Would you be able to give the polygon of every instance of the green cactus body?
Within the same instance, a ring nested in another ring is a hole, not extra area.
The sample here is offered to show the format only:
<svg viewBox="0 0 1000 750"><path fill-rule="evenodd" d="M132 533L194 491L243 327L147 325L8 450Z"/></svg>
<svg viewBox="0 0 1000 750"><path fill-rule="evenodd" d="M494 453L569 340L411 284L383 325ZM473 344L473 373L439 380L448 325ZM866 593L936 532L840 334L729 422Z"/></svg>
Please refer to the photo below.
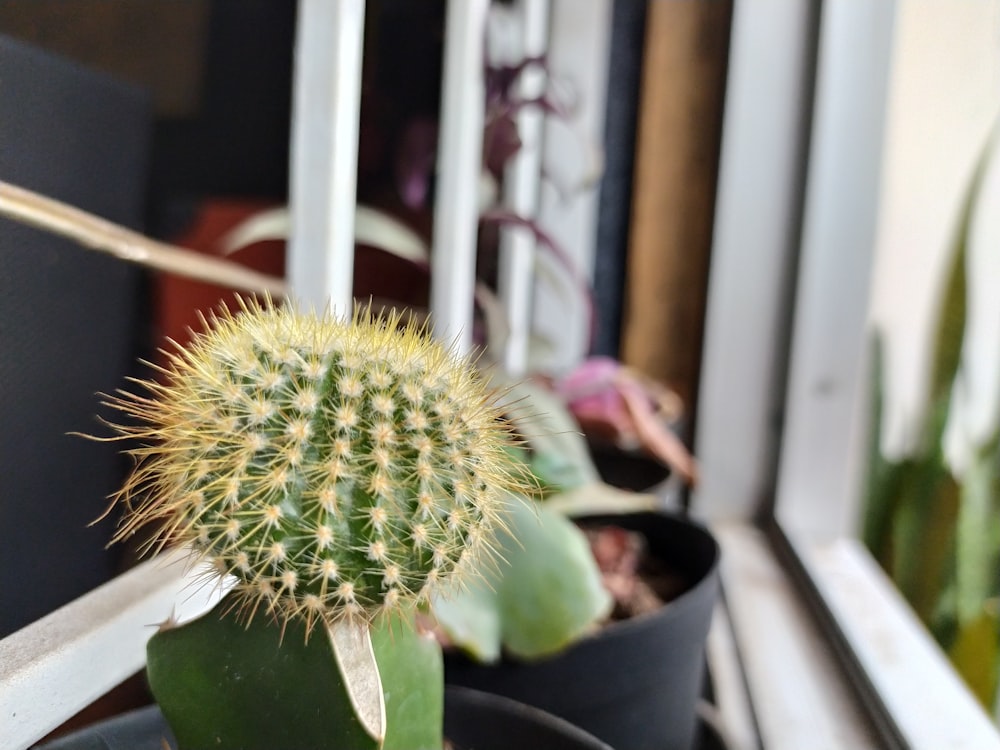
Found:
<svg viewBox="0 0 1000 750"><path fill-rule="evenodd" d="M373 619L376 615L425 600L436 590L472 568L491 548L507 489L527 490L530 483L507 453L513 437L490 393L469 362L395 316L379 321L362 309L350 321L246 302L236 315L223 310L189 346L171 354L163 382L140 382L149 395L119 392L110 404L137 420L139 426L117 426L122 436L139 438L143 445L131 451L140 462L120 494L127 508L117 539L123 539L151 521L160 525L152 545L190 543L222 573L234 575L241 608L250 616L262 606L283 620L302 616L310 627L345 617Z"/></svg>

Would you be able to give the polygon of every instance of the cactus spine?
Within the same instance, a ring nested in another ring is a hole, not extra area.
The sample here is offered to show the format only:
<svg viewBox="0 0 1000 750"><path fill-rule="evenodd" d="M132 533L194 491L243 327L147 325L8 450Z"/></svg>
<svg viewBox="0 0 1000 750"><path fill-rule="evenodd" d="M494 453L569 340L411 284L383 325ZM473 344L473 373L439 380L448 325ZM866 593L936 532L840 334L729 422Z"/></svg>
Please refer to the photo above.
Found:
<svg viewBox="0 0 1000 750"><path fill-rule="evenodd" d="M301 616L309 628L345 617L367 619L426 599L437 589L460 578L490 551L507 490L527 490L527 479L509 453L513 434L472 365L397 316L379 320L361 309L349 321L243 301L235 314L223 308L189 346L170 353L162 382L138 381L145 395L120 391L108 401L138 424L115 426L120 437L139 438L136 469L118 495L127 509L115 539L122 540L150 522L159 525L150 546L189 543L221 573L234 575L240 608L250 617L263 606L283 621Z"/></svg>

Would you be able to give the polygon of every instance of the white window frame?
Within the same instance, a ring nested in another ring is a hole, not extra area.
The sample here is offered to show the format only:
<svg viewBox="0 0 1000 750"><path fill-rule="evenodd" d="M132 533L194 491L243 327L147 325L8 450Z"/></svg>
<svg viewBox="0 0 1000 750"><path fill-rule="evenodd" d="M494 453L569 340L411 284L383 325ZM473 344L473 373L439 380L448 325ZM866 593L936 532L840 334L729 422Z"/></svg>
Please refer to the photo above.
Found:
<svg viewBox="0 0 1000 750"><path fill-rule="evenodd" d="M880 168L884 146L886 106L898 22L922 2L804 4L743 0L734 4L724 135L696 445L704 480L695 498L696 511L713 521L724 549L723 580L732 638L740 655L763 748L999 748L1000 734L855 535L868 396L867 307L881 196ZM730 724L746 726L738 711Z"/></svg>

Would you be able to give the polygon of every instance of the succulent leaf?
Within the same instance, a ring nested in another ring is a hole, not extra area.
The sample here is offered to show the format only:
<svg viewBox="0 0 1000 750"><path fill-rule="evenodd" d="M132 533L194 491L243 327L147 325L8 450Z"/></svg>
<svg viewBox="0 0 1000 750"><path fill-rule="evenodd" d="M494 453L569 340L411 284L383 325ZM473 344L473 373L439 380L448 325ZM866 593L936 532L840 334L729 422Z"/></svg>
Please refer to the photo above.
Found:
<svg viewBox="0 0 1000 750"><path fill-rule="evenodd" d="M215 609L190 623L156 633L147 645L147 673L151 689L182 750L215 747L260 750L289 747L335 750L348 747L358 750L378 750L379 742L367 733L354 712L327 637L311 637L306 644L304 622L291 622L284 628L265 616L246 624L235 618L230 600L224 599Z"/></svg>
<svg viewBox="0 0 1000 750"><path fill-rule="evenodd" d="M372 629L372 641L382 680L387 717L386 736L382 750L438 750L443 747L444 683L444 668L440 646L433 636L422 631L412 623L395 614L376 620Z"/></svg>
<svg viewBox="0 0 1000 750"><path fill-rule="evenodd" d="M371 624L371 640L384 687L386 736L383 746L368 733L351 706L348 687L333 655L334 645L326 630L305 642L303 621L282 624L263 616L248 624L238 621L228 598L200 619L155 634L148 644L148 677L155 696L183 750L212 747L238 747L247 750L295 747L316 750L438 750L442 747L443 669L439 647L398 614L379 618Z"/></svg>
<svg viewBox="0 0 1000 750"><path fill-rule="evenodd" d="M510 410L513 424L531 452L529 458L531 471L548 491L561 492L599 481L600 477L579 427L563 401L547 387L530 380L515 381L498 369L492 369L489 373L493 383L504 390L503 400Z"/></svg>
<svg viewBox="0 0 1000 750"><path fill-rule="evenodd" d="M503 561L480 580L473 581L460 592L433 599L433 611L440 625L453 642L480 662L498 661L502 650L522 659L535 659L558 652L583 636L609 613L612 603L583 533L570 521L547 507L513 503L508 531L501 532L498 540Z"/></svg>

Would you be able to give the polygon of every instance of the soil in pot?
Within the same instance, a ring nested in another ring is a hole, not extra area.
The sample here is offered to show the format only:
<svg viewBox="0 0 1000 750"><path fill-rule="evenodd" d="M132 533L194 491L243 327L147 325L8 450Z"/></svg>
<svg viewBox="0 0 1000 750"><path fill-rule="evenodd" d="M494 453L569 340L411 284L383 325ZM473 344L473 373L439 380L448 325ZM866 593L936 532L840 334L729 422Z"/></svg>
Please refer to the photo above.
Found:
<svg viewBox="0 0 1000 750"><path fill-rule="evenodd" d="M601 572L604 586L613 598L614 606L607 621L601 627L607 627L614 623L653 612L682 596L690 584L681 571L664 560L649 553L647 542L642 533L615 525L601 525L584 529L595 559Z"/></svg>
<svg viewBox="0 0 1000 750"><path fill-rule="evenodd" d="M630 598L629 607L639 607L638 612L619 612L622 617L552 658L530 663L503 660L498 665L479 665L455 653L445 655L446 681L509 696L562 717L622 750L691 750L698 722L696 710L705 676L704 646L718 590L718 546L711 534L701 526L671 514L639 513L622 516L590 517L580 523L587 531L610 526L641 534L657 567L646 573L642 591ZM634 537L615 530L603 540L627 548ZM661 607L660 598L671 601Z"/></svg>

